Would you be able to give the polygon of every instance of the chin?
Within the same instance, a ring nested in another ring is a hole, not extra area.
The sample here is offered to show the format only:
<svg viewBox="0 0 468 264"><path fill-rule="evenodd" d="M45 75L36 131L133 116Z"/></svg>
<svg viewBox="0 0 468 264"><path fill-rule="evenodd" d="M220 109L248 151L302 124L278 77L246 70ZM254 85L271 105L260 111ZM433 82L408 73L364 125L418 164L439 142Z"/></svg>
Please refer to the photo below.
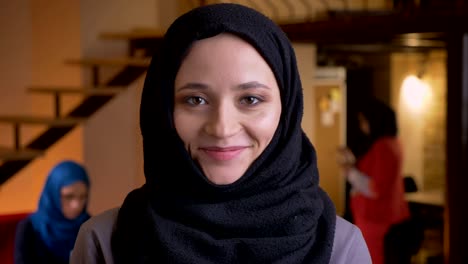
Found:
<svg viewBox="0 0 468 264"><path fill-rule="evenodd" d="M231 169L226 175L225 170L222 171L218 171L214 172L215 171L209 172L211 171L205 172L205 174L209 181L217 185L226 185L234 183L242 177L243 173L233 173ZM220 177L218 175L224 175ZM217 175L215 176L212 175Z"/></svg>
<svg viewBox="0 0 468 264"><path fill-rule="evenodd" d="M206 178L212 183L216 185L228 185L233 183L239 180L243 176L246 171L248 167L241 164L237 164L233 166L232 164L226 165L228 164L221 164L205 163L197 161L197 163L203 172Z"/></svg>
<svg viewBox="0 0 468 264"><path fill-rule="evenodd" d="M75 214L73 215L64 215L66 219L71 220L73 220L77 218L80 214Z"/></svg>

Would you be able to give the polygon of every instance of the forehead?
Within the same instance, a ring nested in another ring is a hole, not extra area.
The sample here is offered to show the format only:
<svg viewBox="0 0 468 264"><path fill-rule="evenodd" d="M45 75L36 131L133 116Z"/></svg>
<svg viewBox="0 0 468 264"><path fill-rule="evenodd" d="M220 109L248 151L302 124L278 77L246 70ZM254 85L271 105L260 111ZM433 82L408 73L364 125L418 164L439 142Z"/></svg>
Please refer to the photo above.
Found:
<svg viewBox="0 0 468 264"><path fill-rule="evenodd" d="M236 35L228 33L222 33L211 37L195 41L191 46L186 57L196 56L196 54L204 53L203 58L207 60L211 60L219 58L219 55L224 55L227 57L231 57L247 53L253 54L257 57L260 57L263 61L264 59L253 45L252 45L247 41ZM204 55L212 55L206 57Z"/></svg>
<svg viewBox="0 0 468 264"><path fill-rule="evenodd" d="M242 71L255 69L256 70L267 70L268 72L272 72L272 70L265 59L261 55L250 43L235 35L226 33L222 33L213 37L195 41L182 61L177 74L178 76L182 70L186 75L188 69L195 75L201 72L205 74L210 71L214 71L226 73L232 70L238 70L234 73L238 74Z"/></svg>
<svg viewBox="0 0 468 264"><path fill-rule="evenodd" d="M61 192L62 194L77 193L83 193L87 191L87 186L84 182L80 181L78 181L76 182L66 186L64 186L61 188Z"/></svg>

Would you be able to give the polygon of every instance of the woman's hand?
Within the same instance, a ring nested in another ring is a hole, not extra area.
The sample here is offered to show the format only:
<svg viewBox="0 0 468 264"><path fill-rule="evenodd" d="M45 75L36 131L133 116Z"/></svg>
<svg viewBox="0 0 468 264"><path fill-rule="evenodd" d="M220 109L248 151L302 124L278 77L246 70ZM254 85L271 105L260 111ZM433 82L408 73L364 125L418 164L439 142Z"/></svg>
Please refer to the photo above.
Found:
<svg viewBox="0 0 468 264"><path fill-rule="evenodd" d="M349 148L345 147L339 147L337 150L337 162L341 167L347 171L348 170L352 167L354 167L356 159L354 155Z"/></svg>

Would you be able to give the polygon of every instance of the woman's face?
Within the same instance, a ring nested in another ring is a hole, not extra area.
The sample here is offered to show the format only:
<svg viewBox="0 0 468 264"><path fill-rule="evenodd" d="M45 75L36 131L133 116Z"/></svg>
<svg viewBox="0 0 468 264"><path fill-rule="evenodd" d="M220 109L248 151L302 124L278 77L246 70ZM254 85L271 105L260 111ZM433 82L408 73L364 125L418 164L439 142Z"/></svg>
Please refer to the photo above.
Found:
<svg viewBox="0 0 468 264"><path fill-rule="evenodd" d="M187 150L193 159L198 162L207 178L212 182L219 185L229 184L238 180L253 162L264 150L271 140L278 126L281 113L281 101L279 88L273 73L267 63L251 45L236 36L228 34L222 34L195 42L187 56L182 63L175 80L175 96L174 117L175 127Z"/></svg>
<svg viewBox="0 0 468 264"><path fill-rule="evenodd" d="M88 196L88 189L85 183L79 181L72 184L62 187L61 192L61 202L63 214L66 218L72 220L78 217L83 211L86 205Z"/></svg>
<svg viewBox="0 0 468 264"><path fill-rule="evenodd" d="M368 119L362 113L358 113L358 115L359 127L362 133L368 136L371 132L370 129L370 125Z"/></svg>

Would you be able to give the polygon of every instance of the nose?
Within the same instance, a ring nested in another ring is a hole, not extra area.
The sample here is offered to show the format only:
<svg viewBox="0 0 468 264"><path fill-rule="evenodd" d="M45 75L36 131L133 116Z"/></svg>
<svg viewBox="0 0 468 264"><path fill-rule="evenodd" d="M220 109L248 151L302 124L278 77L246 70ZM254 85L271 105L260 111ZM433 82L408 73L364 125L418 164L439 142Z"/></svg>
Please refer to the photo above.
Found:
<svg viewBox="0 0 468 264"><path fill-rule="evenodd" d="M210 135L219 138L227 138L232 136L236 134L240 129L239 116L234 105L224 102L212 108L209 118L205 126L205 132Z"/></svg>
<svg viewBox="0 0 468 264"><path fill-rule="evenodd" d="M81 200L77 199L72 199L74 200L70 201L70 207L74 210L76 210L80 208L83 202Z"/></svg>

